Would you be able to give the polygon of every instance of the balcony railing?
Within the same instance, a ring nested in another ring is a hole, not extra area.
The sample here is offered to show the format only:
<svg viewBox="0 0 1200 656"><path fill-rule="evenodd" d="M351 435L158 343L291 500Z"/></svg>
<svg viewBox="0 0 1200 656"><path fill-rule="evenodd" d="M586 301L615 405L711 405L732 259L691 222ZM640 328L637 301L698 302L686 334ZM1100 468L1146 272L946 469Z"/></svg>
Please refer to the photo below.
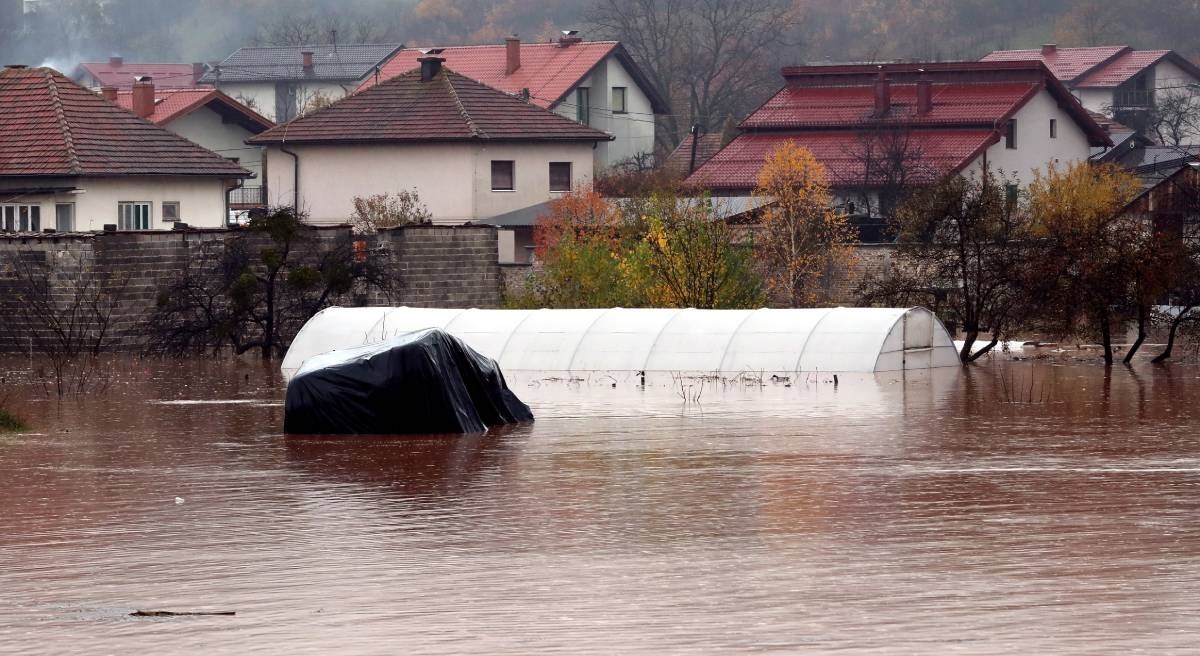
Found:
<svg viewBox="0 0 1200 656"><path fill-rule="evenodd" d="M266 198L265 187L259 186L248 186L231 190L229 197L229 202L231 207L238 208L243 208L262 207L266 205L265 198Z"/></svg>
<svg viewBox="0 0 1200 656"><path fill-rule="evenodd" d="M1136 108L1152 108L1155 104L1154 90L1123 90L1117 91L1114 95L1114 108L1123 108L1127 109Z"/></svg>

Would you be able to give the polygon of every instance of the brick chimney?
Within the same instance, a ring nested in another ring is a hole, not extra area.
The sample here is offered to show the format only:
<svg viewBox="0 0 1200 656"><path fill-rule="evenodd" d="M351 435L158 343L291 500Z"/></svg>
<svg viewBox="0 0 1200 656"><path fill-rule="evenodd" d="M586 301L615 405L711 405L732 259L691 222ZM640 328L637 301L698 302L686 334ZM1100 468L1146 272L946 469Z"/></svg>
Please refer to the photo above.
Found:
<svg viewBox="0 0 1200 656"><path fill-rule="evenodd" d="M312 51L301 51L304 72L311 73L313 69L314 65L313 57L315 53Z"/></svg>
<svg viewBox="0 0 1200 656"><path fill-rule="evenodd" d="M101 96L111 103L116 103L118 99L118 88L111 86L103 86L101 89Z"/></svg>
<svg viewBox="0 0 1200 656"><path fill-rule="evenodd" d="M155 106L155 87L152 77L143 77L136 80L132 87L132 105L134 113L143 118L147 118L153 114Z"/></svg>
<svg viewBox="0 0 1200 656"><path fill-rule="evenodd" d="M424 82L429 82L441 72L442 64L446 58L431 56L422 57L417 60L421 65L421 80Z"/></svg>
<svg viewBox="0 0 1200 656"><path fill-rule="evenodd" d="M520 57L520 40L516 34L505 38L506 52L506 70L505 75L511 75L515 72L520 69L521 64Z"/></svg>
<svg viewBox="0 0 1200 656"><path fill-rule="evenodd" d="M192 75L194 84L198 84L205 73L207 69L206 65L202 62L194 62L192 65Z"/></svg>
<svg viewBox="0 0 1200 656"><path fill-rule="evenodd" d="M932 110L933 105L932 96L932 82L923 72L917 83L917 114L920 116L928 115Z"/></svg>
<svg viewBox="0 0 1200 656"><path fill-rule="evenodd" d="M874 101L875 109L874 116L877 118L883 118L888 114L891 108L891 97L890 82L885 72L881 68L874 85Z"/></svg>
<svg viewBox="0 0 1200 656"><path fill-rule="evenodd" d="M109 57L109 64L111 67L118 68L123 65L123 57L118 55L114 55Z"/></svg>
<svg viewBox="0 0 1200 656"><path fill-rule="evenodd" d="M1056 53L1057 48L1056 44L1043 44L1041 48L1041 55L1046 56Z"/></svg>

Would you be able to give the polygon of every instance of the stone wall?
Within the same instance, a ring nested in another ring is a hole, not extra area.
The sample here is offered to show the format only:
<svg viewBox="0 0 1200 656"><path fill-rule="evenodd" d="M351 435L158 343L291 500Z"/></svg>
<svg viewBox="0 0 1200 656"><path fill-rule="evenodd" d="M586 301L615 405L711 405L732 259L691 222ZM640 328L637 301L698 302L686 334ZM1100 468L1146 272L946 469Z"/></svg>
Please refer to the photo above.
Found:
<svg viewBox="0 0 1200 656"><path fill-rule="evenodd" d="M45 272L46 294L38 298L67 308L72 302L109 294L118 299L108 328L112 349L135 350L144 342L144 321L156 307L160 293L179 277L205 248L246 233L234 230L188 230L170 231L39 234L0 234L0 292L6 305L7 320L0 323L0 352L28 352L32 331L52 331L51 321L22 320L13 305L30 296L29 276L19 274L37 268ZM369 295L357 301L372 304L398 304L428 307L500 307L502 295L496 229L483 226L445 227L415 226L388 230L366 239L367 257L384 257L388 267L394 267L400 282L398 296L390 299ZM351 237L348 226L314 228L319 241L333 241ZM90 285L102 290L101 294L79 292L82 287Z"/></svg>

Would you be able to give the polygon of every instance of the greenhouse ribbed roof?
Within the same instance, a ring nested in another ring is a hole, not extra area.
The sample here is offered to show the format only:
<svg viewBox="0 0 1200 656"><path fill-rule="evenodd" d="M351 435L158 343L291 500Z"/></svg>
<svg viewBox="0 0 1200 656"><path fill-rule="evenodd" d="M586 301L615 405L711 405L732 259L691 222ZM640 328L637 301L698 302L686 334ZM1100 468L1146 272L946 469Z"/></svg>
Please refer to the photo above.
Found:
<svg viewBox="0 0 1200 656"><path fill-rule="evenodd" d="M283 361L282 370L289 378L309 356L376 342L410 331L434 327L445 329L479 352L498 361L503 371L635 371L732 373L869 372L956 366L959 359L949 335L933 314L924 308L855 308L731 310L652 309L493 310L368 307L364 308L329 308L317 314L300 331Z"/></svg>

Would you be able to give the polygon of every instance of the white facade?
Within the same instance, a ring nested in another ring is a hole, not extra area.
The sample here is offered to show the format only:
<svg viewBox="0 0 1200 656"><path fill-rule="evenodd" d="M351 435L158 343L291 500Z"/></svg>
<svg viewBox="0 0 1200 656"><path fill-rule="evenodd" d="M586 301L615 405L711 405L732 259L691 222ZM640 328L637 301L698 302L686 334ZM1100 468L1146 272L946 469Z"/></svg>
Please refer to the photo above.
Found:
<svg viewBox="0 0 1200 656"><path fill-rule="evenodd" d="M589 75L574 86L559 104L552 108L555 113L572 120L579 119L579 88L586 88L589 99L587 125L613 135L613 141L598 143L595 153L595 169L599 171L638 156L653 156L655 144L655 125L653 108L649 98L617 58L610 55ZM626 112L614 111L614 88L625 88Z"/></svg>
<svg viewBox="0 0 1200 656"><path fill-rule="evenodd" d="M308 358L333 351L378 343L411 331L436 328L446 331L480 353L497 361L504 371L584 372L591 371L718 373L881 372L959 366L959 356L947 332L932 313L922 308L850 308L727 310L665 309L497 310L491 309L365 308L329 308L315 315L298 333L282 363L281 370L290 378Z"/></svg>
<svg viewBox="0 0 1200 656"><path fill-rule="evenodd" d="M1001 139L965 169L963 174L982 173L985 165L994 172L1015 176L1021 187L1026 187L1032 180L1036 171L1044 171L1052 164L1062 169L1075 162L1088 160L1091 150L1087 135L1070 114L1061 108L1049 91L1042 90L1017 111L1013 117L1016 121L1016 148L1008 148L1002 130ZM1055 122L1055 137L1051 137L1051 120Z"/></svg>
<svg viewBox="0 0 1200 656"><path fill-rule="evenodd" d="M591 142L471 143L374 144L370 145L287 145L287 149L299 155L300 208L314 224L346 224L353 213L354 197L415 190L437 224L456 224L487 218L535 205L562 195L550 190L549 163L570 162L573 189L587 183L593 175L593 148ZM267 148L267 185L270 205L292 205L295 199L295 160L275 144ZM515 182L513 190L492 191L492 161L513 161Z"/></svg>
<svg viewBox="0 0 1200 656"><path fill-rule="evenodd" d="M202 107L160 126L226 158L236 159L239 165L253 173L255 182L247 181L247 184L256 184L263 179L262 173L264 156L262 147L247 145L244 141L255 134L235 122L224 120L222 116L207 107Z"/></svg>
<svg viewBox="0 0 1200 656"><path fill-rule="evenodd" d="M348 80L339 82L247 82L233 81L216 83L216 87L239 102L274 122L281 123L296 117L316 98L322 96L331 100L338 100L352 93L359 85L359 81ZM290 88L294 98L291 116L286 116L281 121L279 111L280 107L277 89Z"/></svg>
<svg viewBox="0 0 1200 656"><path fill-rule="evenodd" d="M66 180L43 179L25 180L19 183L24 188L40 186L75 187L77 191L54 194L9 193L4 191L5 186L12 188L13 182L0 182L0 223L5 219L5 207L19 208L38 206L39 229L51 228L78 231L102 230L105 224L118 224L121 203L134 203L147 207L149 219L148 230L171 230L175 223L164 221L163 203L178 204L179 220L193 227L219 228L227 223L226 200L228 187L236 182L208 177L129 176L108 178L83 178ZM74 224L60 227L56 220L59 205L70 206Z"/></svg>

